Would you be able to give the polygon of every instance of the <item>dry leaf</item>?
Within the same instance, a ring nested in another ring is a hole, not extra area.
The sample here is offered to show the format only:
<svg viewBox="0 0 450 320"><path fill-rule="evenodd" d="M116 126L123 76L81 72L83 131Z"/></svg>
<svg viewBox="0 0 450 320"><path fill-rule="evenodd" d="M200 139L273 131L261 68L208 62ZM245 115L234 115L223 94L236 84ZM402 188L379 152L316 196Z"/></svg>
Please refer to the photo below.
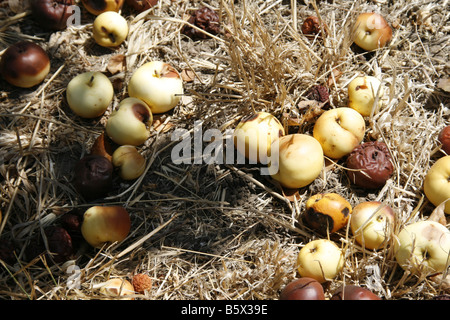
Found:
<svg viewBox="0 0 450 320"><path fill-rule="evenodd" d="M431 277L430 276L430 280L439 285L441 289L445 290L449 290L450 288L450 274L446 274L444 278L444 274L440 273Z"/></svg>
<svg viewBox="0 0 450 320"><path fill-rule="evenodd" d="M445 226L446 226L447 223L445 214L444 209L445 211L445 206L446 202L450 200L450 199L447 199L447 200L438 205L433 211L429 217L428 220L437 222Z"/></svg>
<svg viewBox="0 0 450 320"><path fill-rule="evenodd" d="M450 79L448 78L442 78L444 79L440 79L437 85L437 87L447 92L450 92Z"/></svg>
<svg viewBox="0 0 450 320"><path fill-rule="evenodd" d="M182 76L183 81L187 82L191 82L194 81L195 77L195 74L192 70L188 69L183 69L181 73L181 78Z"/></svg>
<svg viewBox="0 0 450 320"><path fill-rule="evenodd" d="M119 54L110 58L107 68L107 69L111 74L115 74L124 70L125 66L125 57L123 54Z"/></svg>
<svg viewBox="0 0 450 320"><path fill-rule="evenodd" d="M164 133L168 131L173 127L174 127L174 124L169 121L166 121L165 117L167 117L164 115L153 115L153 129L160 133Z"/></svg>

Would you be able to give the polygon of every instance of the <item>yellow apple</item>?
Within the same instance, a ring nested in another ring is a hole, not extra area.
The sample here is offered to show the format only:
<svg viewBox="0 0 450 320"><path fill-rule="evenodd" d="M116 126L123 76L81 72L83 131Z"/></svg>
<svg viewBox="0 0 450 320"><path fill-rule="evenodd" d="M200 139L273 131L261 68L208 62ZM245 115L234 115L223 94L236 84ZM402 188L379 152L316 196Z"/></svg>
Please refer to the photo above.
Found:
<svg viewBox="0 0 450 320"><path fill-rule="evenodd" d="M431 167L427 173L424 180L424 192L427 198L430 202L436 206L440 205L443 202L450 199L450 155L441 158L436 161ZM450 200L446 202L444 211L446 214L450 214Z"/></svg>
<svg viewBox="0 0 450 320"><path fill-rule="evenodd" d="M125 18L118 13L114 11L108 11L98 15L95 19L93 25L93 35L95 42L101 46L106 47L116 47L123 43L127 37L129 29L128 28L128 24Z"/></svg>
<svg viewBox="0 0 450 320"><path fill-rule="evenodd" d="M349 99L348 106L353 109L359 112L363 116L370 116L374 107L374 103L378 94L378 106L381 105L381 98L384 92L381 85L381 81L377 78L372 76L359 76L354 79L349 83L348 88L348 95Z"/></svg>
<svg viewBox="0 0 450 320"><path fill-rule="evenodd" d="M392 38L392 30L387 22L380 14L369 12L363 13L358 16L353 28L354 40L355 44L361 48L367 51L372 51L385 46Z"/></svg>
<svg viewBox="0 0 450 320"><path fill-rule="evenodd" d="M233 134L233 139L235 146L239 153L245 156L252 163L260 163L267 164L267 160L270 155L271 144L276 139L284 135L284 128L277 118L271 114L266 112L257 112L255 113L243 118L236 127Z"/></svg>
<svg viewBox="0 0 450 320"><path fill-rule="evenodd" d="M344 264L344 255L342 250L333 241L326 239L320 239L316 240L313 240L308 243L298 252L297 265L300 276L312 278L322 283L334 279L342 271Z"/></svg>
<svg viewBox="0 0 450 320"><path fill-rule="evenodd" d="M106 243L120 242L126 238L130 230L131 226L130 216L126 209L120 206L92 206L84 213L81 228L81 232L84 239L93 247L100 247Z"/></svg>
<svg viewBox="0 0 450 320"><path fill-rule="evenodd" d="M146 161L144 157L139 153L135 146L129 145L122 145L117 148L113 153L111 162L114 166L119 168L119 175L122 179L127 180L132 180L137 178L142 175L145 170Z"/></svg>
<svg viewBox="0 0 450 320"><path fill-rule="evenodd" d="M138 68L133 74L128 85L128 91L130 96L140 99L148 104L154 114L164 113L174 108L180 100L183 93L183 82L181 77L177 70L169 64L161 61L153 61L145 64Z"/></svg>
<svg viewBox="0 0 450 320"><path fill-rule="evenodd" d="M404 227L398 235L394 247L395 257L399 265L405 270L409 270L415 274L422 274L426 275L431 273L444 272L448 269L450 261L450 231L443 225L435 221L427 220L412 223Z"/></svg>
<svg viewBox="0 0 450 320"><path fill-rule="evenodd" d="M313 137L318 140L323 149L323 153L327 156L334 159L339 159L348 154L357 146L360 144L364 137L365 131L365 121L361 114L352 108L344 107L326 110L317 120L313 129Z"/></svg>
<svg viewBox="0 0 450 320"><path fill-rule="evenodd" d="M271 161L269 165L269 170L273 179L279 182L283 187L293 189L304 187L314 181L319 175L322 170L324 163L323 151L318 141L309 135L303 134L290 134L275 140L272 144L271 149Z"/></svg>
<svg viewBox="0 0 450 320"><path fill-rule="evenodd" d="M391 239L394 228L395 218L395 214L392 208L378 201L367 201L358 204L353 209L350 221L350 227L356 241L365 248L375 250L384 248L388 241Z"/></svg>

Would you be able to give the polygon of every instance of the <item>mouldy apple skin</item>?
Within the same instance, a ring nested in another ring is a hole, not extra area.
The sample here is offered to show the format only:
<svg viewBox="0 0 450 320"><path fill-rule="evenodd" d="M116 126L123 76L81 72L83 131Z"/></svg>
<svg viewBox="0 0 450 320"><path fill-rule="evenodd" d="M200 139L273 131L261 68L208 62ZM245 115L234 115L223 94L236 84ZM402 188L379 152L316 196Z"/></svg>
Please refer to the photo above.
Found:
<svg viewBox="0 0 450 320"><path fill-rule="evenodd" d="M351 204L344 198L338 194L334 193L327 193L323 194L315 194L308 199L305 205L306 210L304 216L307 223L310 227L322 234L333 233L346 226L352 212Z"/></svg>

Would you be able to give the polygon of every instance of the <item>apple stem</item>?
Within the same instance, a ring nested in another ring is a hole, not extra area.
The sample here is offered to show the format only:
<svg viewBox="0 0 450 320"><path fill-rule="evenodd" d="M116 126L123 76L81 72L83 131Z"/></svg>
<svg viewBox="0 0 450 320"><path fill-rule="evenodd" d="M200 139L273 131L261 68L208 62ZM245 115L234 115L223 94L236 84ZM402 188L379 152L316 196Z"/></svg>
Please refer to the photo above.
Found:
<svg viewBox="0 0 450 320"><path fill-rule="evenodd" d="M89 81L88 86L90 86L91 87L93 83L94 79L94 75L92 75Z"/></svg>

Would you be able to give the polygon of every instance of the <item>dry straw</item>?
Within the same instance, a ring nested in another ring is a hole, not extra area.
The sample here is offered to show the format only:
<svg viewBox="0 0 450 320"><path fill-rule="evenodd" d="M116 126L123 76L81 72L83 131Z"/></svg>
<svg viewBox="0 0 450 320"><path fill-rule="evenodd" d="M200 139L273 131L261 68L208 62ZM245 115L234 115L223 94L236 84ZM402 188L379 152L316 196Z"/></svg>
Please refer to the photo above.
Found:
<svg viewBox="0 0 450 320"><path fill-rule="evenodd" d="M34 90L22 90L6 86L0 92L0 204L3 215L0 240L11 239L17 246L15 264L1 263L0 290L3 299L99 299L98 285L112 277L130 278L141 271L151 276L154 287L136 299L277 299L283 286L297 276L295 264L297 252L307 242L319 236L300 222L306 198L317 192L338 192L354 205L365 200L379 200L392 206L398 215L397 231L406 223L427 217L434 209L423 196L422 182L428 168L442 154L436 139L438 131L449 123L449 95L435 87L439 79L449 77L449 23L448 1L287 1L275 0L253 1L178 1L162 0L153 9L137 15L124 8L131 29L126 44L115 50L99 48L91 38L92 16L83 14L82 24L60 32L45 33L29 20L28 12L12 12L6 1L0 4L0 18L7 22L0 30L0 52L19 38L31 38L41 44L52 56L52 76ZM367 120L366 140L379 139L387 144L394 160L395 174L381 190L368 192L349 185L343 162L330 163L313 184L288 197L269 179L250 166L218 165L174 165L170 160L171 132L175 127L193 130L194 120L203 120L204 128L231 129L244 116L253 111L268 111L283 119L290 116L303 120L301 127L288 127L289 131L310 132L320 109L305 104L307 91L316 84L331 85L331 107L346 106L346 85L356 76L363 73L379 76L388 89L381 109ZM191 70L196 77L185 85L187 94L174 112L162 116L150 139L139 149L149 159L145 176L131 183L120 183L103 203L126 205L134 225L126 241L96 250L82 246L76 258L61 265L54 265L43 255L31 261L23 260L26 249L45 226L56 224L60 215L74 208L86 208L91 205L82 201L71 185L73 164L88 152L94 140L104 129L105 120L121 99L127 96L126 84L135 69L151 59L165 60L181 70ZM386 299L428 299L449 290L439 280L432 278L420 279L402 271L397 265L390 248L376 252L365 250L356 244L347 229L330 236L347 252L344 272L326 287L327 297L343 282L368 286ZM109 60L119 54L126 58L126 67L110 76L115 85L116 98L102 119L89 121L74 117L65 103L65 86L77 73L89 70L107 72ZM374 10L383 14L394 28L393 39L388 47L369 55L353 50L349 30L357 13ZM216 10L221 16L222 33L205 41L192 41L179 33L191 11L205 5ZM318 15L327 25L328 37L308 39L299 31L302 22L308 15ZM78 275L78 286L67 286Z"/></svg>

